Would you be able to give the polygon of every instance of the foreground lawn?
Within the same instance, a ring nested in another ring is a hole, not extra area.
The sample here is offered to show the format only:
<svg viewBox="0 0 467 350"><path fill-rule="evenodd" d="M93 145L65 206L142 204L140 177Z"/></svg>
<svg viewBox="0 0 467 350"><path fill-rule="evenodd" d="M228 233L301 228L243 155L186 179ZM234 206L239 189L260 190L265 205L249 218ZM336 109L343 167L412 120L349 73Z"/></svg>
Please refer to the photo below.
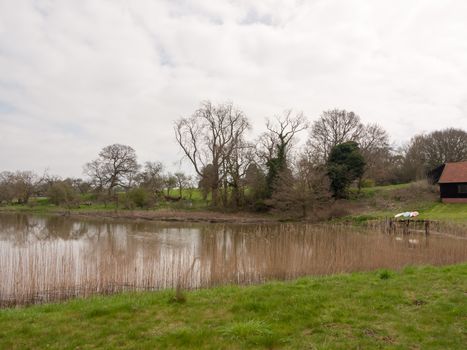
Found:
<svg viewBox="0 0 467 350"><path fill-rule="evenodd" d="M277 282L247 287L222 287L186 293L186 303L171 302L172 292L134 293L72 301L64 303L0 311L0 349L171 349L177 348L204 349L286 348L291 349L464 349L467 342L467 264L437 268L432 267L414 268L410 267L400 272L383 271L332 276L304 278L291 282Z"/></svg>

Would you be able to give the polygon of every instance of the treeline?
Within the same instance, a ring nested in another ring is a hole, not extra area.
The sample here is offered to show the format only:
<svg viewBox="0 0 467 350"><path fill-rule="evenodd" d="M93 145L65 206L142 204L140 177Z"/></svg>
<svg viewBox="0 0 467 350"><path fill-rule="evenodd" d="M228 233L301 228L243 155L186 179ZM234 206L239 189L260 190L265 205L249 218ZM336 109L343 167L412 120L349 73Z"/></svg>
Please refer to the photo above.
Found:
<svg viewBox="0 0 467 350"><path fill-rule="evenodd" d="M319 118L310 124L303 114L289 111L266 121L266 131L257 140L248 140L247 135L250 124L245 114L230 103L214 105L207 100L190 117L181 119L176 123L175 132L177 141L201 181L199 186L212 195L212 204L217 207L246 207L256 210L275 209L300 213L304 215L325 203L331 198L344 198L348 196L348 189L354 183L357 187L388 184L404 183L426 177L427 172L442 163L467 160L467 133L459 129L449 129L414 136L407 146L399 148L391 146L388 133L378 124L365 124L356 113L336 109L324 111ZM308 137L305 147L297 147L298 135L308 131Z"/></svg>
<svg viewBox="0 0 467 350"><path fill-rule="evenodd" d="M184 196L186 200L190 200L196 187L192 177L182 172L171 173L164 171L163 165L159 162L147 162L142 166L137 163L137 157L134 149L126 145L114 144L103 148L96 159L84 165L83 172L87 175L87 179L75 178L68 178L64 179L46 173L40 176L32 171L0 172L0 204L35 204L30 198L47 198L47 202L53 204L70 208L74 208L84 205L102 204L106 206L111 203L118 208L151 208L162 202L180 201Z"/></svg>
<svg viewBox="0 0 467 350"><path fill-rule="evenodd" d="M380 125L364 123L358 115L350 111L336 109L325 111L311 124L303 114L289 111L267 120L264 132L255 140L249 139L250 122L245 114L231 103L215 105L206 100L191 116L176 121L174 129L176 140L188 162L193 166L194 178L181 172L173 174L165 172L162 163L156 162L138 163L135 151L130 146L115 144L103 148L97 158L84 165L85 179L63 179L48 175L38 176L31 172L0 172L0 201L4 203L27 203L31 196L47 196L55 204L72 206L84 198L106 204L111 202L123 207L153 207L164 201L189 200L196 187L210 206L218 208L246 209L256 211L277 210L291 212L304 216L318 209L334 198L347 198L351 186L358 188L376 185L404 183L424 178L429 171L442 163L467 160L467 133L461 129L447 129L414 136L406 146L397 148L391 145L388 133ZM306 143L299 147L300 134L307 135Z"/></svg>

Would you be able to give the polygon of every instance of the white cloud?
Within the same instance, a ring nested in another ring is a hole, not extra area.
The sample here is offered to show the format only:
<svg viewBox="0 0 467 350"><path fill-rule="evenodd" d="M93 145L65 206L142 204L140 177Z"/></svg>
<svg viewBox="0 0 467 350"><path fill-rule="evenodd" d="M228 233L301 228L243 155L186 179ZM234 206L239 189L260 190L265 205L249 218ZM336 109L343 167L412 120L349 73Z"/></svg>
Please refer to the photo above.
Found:
<svg viewBox="0 0 467 350"><path fill-rule="evenodd" d="M353 110L365 120L379 123L388 130L396 142L407 141L414 133L452 126L467 128L467 21L467 1L343 1L276 1L217 0L207 1L111 1L107 0L67 1L0 0L0 169L45 169L65 176L81 174L82 164L94 158L102 146L116 142L133 145L141 160L161 160L172 168L181 155L174 141L172 129L173 121L192 112L201 100L210 99L217 101L232 100L250 116L257 134L264 128L264 118L290 107L301 110L312 120L317 118L322 110L336 107Z"/></svg>

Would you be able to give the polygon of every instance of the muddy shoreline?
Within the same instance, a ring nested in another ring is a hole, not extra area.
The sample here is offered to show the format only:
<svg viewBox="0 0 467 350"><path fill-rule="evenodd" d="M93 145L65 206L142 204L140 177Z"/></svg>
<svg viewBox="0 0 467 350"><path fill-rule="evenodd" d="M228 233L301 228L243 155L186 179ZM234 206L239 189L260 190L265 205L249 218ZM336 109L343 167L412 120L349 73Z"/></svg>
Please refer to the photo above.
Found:
<svg viewBox="0 0 467 350"><path fill-rule="evenodd" d="M256 224L280 222L280 218L272 216L241 212L235 213L226 213L211 211L194 211L172 210L167 209L159 210L72 210L37 210L33 209L25 210L19 210L0 208L0 213L12 213L35 214L58 216L64 216L72 218L97 218L118 220L141 221L153 221L187 223L223 223Z"/></svg>

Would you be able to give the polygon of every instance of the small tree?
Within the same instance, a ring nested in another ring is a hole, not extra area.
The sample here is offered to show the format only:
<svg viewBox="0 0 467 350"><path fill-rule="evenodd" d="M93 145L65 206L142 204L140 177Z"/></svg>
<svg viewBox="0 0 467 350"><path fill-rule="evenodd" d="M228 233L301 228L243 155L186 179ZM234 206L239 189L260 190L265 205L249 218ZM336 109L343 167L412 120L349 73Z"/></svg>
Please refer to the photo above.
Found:
<svg viewBox="0 0 467 350"><path fill-rule="evenodd" d="M390 154L389 137L386 131L380 126L376 124L364 124L359 116L353 112L344 110L334 109L332 110L324 111L318 120L313 123L310 135L307 144L307 151L312 158L314 163L324 165L329 157L332 149L336 146L343 143L351 141L357 142L365 161L365 171L359 179L359 188L364 177L373 177L376 181L385 176L378 171L383 167L383 163L389 161Z"/></svg>
<svg viewBox="0 0 467 350"><path fill-rule="evenodd" d="M329 157L331 152L334 147L345 142L352 141L359 142L364 132L365 127L361 121L360 117L352 111L341 110L337 109L323 111L319 119L313 122L309 139L307 143L311 153L313 154L313 158L320 164L324 164Z"/></svg>
<svg viewBox="0 0 467 350"><path fill-rule="evenodd" d="M15 197L14 189L13 186L13 182L14 174L10 172L6 171L0 173L0 204L2 203L11 204Z"/></svg>
<svg viewBox="0 0 467 350"><path fill-rule="evenodd" d="M198 187L201 191L204 200L207 200L207 198L212 187L212 183L217 180L215 180L216 174L215 176L215 171L212 165L208 164L207 166L203 167L201 171L201 175L199 177Z"/></svg>
<svg viewBox="0 0 467 350"><path fill-rule="evenodd" d="M308 128L308 123L302 112L298 113L294 116L291 109L284 112L283 116L277 117L273 121L269 120L267 122L268 133L261 138L266 142L265 146L270 149L262 152L268 155L266 161L267 173L266 177L267 193L267 197L271 198L276 183L283 174L288 171L288 164L291 148L298 133Z"/></svg>
<svg viewBox="0 0 467 350"><path fill-rule="evenodd" d="M50 202L56 205L64 206L70 208L75 205L77 205L79 201L77 192L69 181L63 180L65 181L57 181L50 185L47 194Z"/></svg>
<svg viewBox="0 0 467 350"><path fill-rule="evenodd" d="M170 197L170 193L173 188L177 186L177 178L173 174L169 173L165 176L164 180L167 196Z"/></svg>
<svg viewBox="0 0 467 350"><path fill-rule="evenodd" d="M109 198L117 188L121 187L126 189L130 188L139 169L135 150L130 146L118 144L114 144L104 147L101 151L97 159L88 163L84 167L84 173L88 175L98 191L106 190Z"/></svg>
<svg viewBox="0 0 467 350"><path fill-rule="evenodd" d="M177 172L173 174L176 180L179 192L179 197L182 198L183 196L183 190L189 186L190 184L191 178L184 173L182 172Z"/></svg>
<svg viewBox="0 0 467 350"><path fill-rule="evenodd" d="M144 170L138 174L136 178L137 182L141 188L145 190L149 197L149 201L155 204L163 195L165 184L165 179L163 173L164 169L162 163L158 162L146 162L144 166Z"/></svg>
<svg viewBox="0 0 467 350"><path fill-rule="evenodd" d="M140 187L132 189L128 192L128 196L131 202L131 206L135 206L141 208L145 208L149 206L150 202L149 197L147 192L144 188Z"/></svg>
<svg viewBox="0 0 467 350"><path fill-rule="evenodd" d="M335 146L331 151L327 164L328 175L331 182L330 186L335 198L347 198L347 191L352 182L360 178L364 172L365 162L357 143L352 141L349 141Z"/></svg>
<svg viewBox="0 0 467 350"><path fill-rule="evenodd" d="M271 199L266 202L274 209L293 217L299 217L304 218L317 213L321 207L330 199L328 179L324 171L318 167L315 167L307 158L302 156L294 166L293 172L288 170L283 172L276 183L275 189Z"/></svg>
<svg viewBox="0 0 467 350"><path fill-rule="evenodd" d="M405 153L403 168L405 174L408 181L425 178L427 173L431 170L446 162L458 162L467 160L467 132L461 129L448 128L448 129L435 131L428 134L420 134L413 137L404 153Z"/></svg>
<svg viewBox="0 0 467 350"><path fill-rule="evenodd" d="M244 181L247 191L247 198L250 202L254 203L263 199L266 197L267 188L266 187L266 177L264 173L261 168L254 163L252 163L247 167L245 174Z"/></svg>
<svg viewBox="0 0 467 350"><path fill-rule="evenodd" d="M33 171L17 171L15 172L4 172L0 173L0 202L11 203L15 201L20 204L27 204L30 197L38 192L38 189L42 181Z"/></svg>

